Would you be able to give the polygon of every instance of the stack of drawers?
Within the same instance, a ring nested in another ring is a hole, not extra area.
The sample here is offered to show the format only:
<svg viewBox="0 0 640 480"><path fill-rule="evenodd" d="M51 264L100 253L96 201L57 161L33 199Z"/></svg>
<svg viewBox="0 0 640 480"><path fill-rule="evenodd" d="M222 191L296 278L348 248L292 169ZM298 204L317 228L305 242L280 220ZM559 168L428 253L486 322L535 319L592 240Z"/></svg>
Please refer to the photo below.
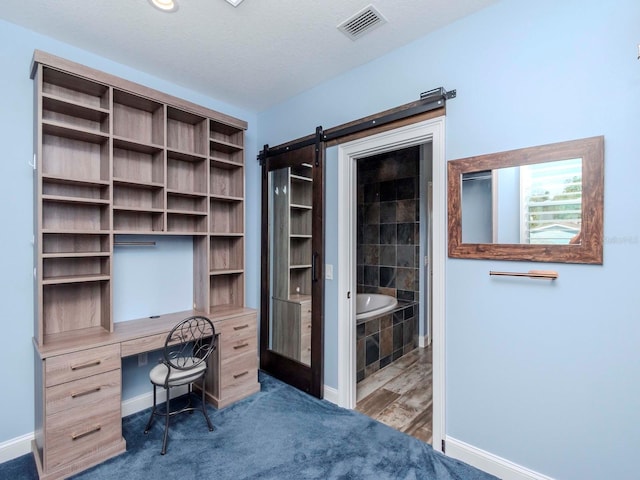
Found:
<svg viewBox="0 0 640 480"><path fill-rule="evenodd" d="M125 450L125 443L122 437L121 418L121 364L119 344L114 344L46 358L43 362L45 415L43 425L44 444L39 450L41 454L41 478L58 478L66 476L66 472L77 471L78 466L87 467Z"/></svg>
<svg viewBox="0 0 640 480"><path fill-rule="evenodd" d="M217 362L209 369L207 382L213 382L213 391L217 393L219 397L211 399L217 408L221 408L260 390L260 385L257 381L258 360L257 355L257 337L256 314L250 314L227 319L215 325L219 336L218 346L219 352L217 357L213 356Z"/></svg>

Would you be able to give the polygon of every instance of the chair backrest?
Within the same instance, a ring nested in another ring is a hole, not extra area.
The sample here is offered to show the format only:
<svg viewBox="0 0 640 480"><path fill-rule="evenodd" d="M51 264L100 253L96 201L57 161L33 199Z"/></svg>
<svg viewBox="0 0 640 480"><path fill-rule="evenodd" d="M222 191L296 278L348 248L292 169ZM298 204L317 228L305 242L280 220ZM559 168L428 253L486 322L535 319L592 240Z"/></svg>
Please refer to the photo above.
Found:
<svg viewBox="0 0 640 480"><path fill-rule="evenodd" d="M208 357L215 348L216 340L215 328L211 320L203 316L193 316L185 319L178 323L171 331L168 335L165 342L164 353L165 363L172 368L180 370L187 370L196 367L207 360Z"/></svg>

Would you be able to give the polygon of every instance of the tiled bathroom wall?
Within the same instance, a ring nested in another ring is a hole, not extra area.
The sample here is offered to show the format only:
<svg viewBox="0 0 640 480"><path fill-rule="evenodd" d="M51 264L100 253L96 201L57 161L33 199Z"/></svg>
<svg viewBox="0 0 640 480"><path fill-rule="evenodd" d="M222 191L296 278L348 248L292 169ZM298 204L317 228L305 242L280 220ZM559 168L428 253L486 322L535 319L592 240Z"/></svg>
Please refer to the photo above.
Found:
<svg viewBox="0 0 640 480"><path fill-rule="evenodd" d="M358 216L357 274L358 292L390 294L400 300L417 301L419 294L419 146L400 150L358 160Z"/></svg>
<svg viewBox="0 0 640 480"><path fill-rule="evenodd" d="M419 301L419 210L419 171L420 146L400 150L358 160L358 211L357 286L359 293L382 293L396 297L399 302L398 309L392 313L357 324L357 382L362 380L417 347L418 341Z"/></svg>

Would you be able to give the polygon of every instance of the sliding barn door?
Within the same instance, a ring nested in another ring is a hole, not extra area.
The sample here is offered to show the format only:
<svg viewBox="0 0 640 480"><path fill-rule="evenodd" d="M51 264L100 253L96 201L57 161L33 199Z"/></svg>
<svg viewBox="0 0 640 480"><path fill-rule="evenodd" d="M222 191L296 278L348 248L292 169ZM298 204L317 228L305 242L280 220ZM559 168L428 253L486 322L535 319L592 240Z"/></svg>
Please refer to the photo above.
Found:
<svg viewBox="0 0 640 480"><path fill-rule="evenodd" d="M269 150L266 146L261 154L262 166L262 276L260 351L261 370L321 399L323 388L323 314L324 292L323 270L324 260L324 179L323 150L318 142L300 147Z"/></svg>

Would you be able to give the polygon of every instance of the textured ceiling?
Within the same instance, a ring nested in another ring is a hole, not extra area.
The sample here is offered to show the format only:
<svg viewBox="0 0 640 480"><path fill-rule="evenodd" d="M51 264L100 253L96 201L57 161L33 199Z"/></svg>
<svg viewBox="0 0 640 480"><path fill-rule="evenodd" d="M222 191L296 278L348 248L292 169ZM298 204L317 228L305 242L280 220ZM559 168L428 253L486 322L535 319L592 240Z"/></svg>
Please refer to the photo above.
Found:
<svg viewBox="0 0 640 480"><path fill-rule="evenodd" d="M261 111L326 80L367 62L443 26L491 4L497 0L340 0L245 0L235 8L223 0L179 0L179 11L166 14L151 7L147 0L2 0L0 18L97 54L246 109ZM388 21L353 42L335 27L371 3Z"/></svg>

